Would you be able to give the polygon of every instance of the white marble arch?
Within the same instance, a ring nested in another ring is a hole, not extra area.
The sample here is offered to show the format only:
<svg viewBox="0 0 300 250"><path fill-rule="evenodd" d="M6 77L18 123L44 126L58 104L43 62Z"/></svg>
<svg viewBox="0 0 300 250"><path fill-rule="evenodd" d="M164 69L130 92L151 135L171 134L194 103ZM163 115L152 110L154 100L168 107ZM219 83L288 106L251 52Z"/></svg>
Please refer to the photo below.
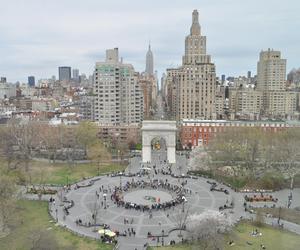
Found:
<svg viewBox="0 0 300 250"><path fill-rule="evenodd" d="M176 133L177 129L176 125L176 121L156 120L147 120L142 122L142 128L142 162L146 163L147 162L151 162L151 141L155 138L159 137L164 139L166 143L167 151L167 158L169 163L176 163Z"/></svg>

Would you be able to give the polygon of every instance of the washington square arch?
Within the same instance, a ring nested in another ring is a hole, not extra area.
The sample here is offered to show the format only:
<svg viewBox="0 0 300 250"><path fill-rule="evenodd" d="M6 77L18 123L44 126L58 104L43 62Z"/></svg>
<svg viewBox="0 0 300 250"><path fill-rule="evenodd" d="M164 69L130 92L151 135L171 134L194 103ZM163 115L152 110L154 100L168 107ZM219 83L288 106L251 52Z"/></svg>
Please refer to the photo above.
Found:
<svg viewBox="0 0 300 250"><path fill-rule="evenodd" d="M142 162L146 163L151 161L151 153L152 149L151 144L153 139L157 138L161 138L165 141L167 150L167 159L169 163L176 163L176 154L175 150L176 146L176 133L177 129L176 125L176 121L155 120L151 121L143 121L142 128Z"/></svg>

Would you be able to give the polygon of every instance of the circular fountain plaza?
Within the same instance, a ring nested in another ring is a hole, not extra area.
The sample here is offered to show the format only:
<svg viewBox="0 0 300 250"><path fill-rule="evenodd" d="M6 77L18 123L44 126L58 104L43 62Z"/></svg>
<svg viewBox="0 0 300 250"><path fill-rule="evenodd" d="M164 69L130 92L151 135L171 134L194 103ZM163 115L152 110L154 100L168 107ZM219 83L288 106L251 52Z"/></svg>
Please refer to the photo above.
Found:
<svg viewBox="0 0 300 250"><path fill-rule="evenodd" d="M178 218L182 217L184 213L200 213L208 209L219 210L220 206L230 203L233 199L242 203L243 197L233 192L226 186L218 185L218 187L226 189L229 193L210 191L212 181L199 177L186 177L186 156L177 155L177 164L170 165L165 162L166 156L163 149L153 153L153 164L140 164L141 157L132 158L130 166L126 169L125 174L113 174L97 177L79 182L59 192L55 203L50 204L50 211L53 218L57 220L59 224L78 234L98 239L102 236L97 231L105 225L119 234L118 243L122 245L122 249L143 249L144 244L155 245L169 244L172 239L176 242L181 240L173 230L180 227ZM233 217L237 213L227 210L229 216ZM181 174L185 178L178 178Z"/></svg>

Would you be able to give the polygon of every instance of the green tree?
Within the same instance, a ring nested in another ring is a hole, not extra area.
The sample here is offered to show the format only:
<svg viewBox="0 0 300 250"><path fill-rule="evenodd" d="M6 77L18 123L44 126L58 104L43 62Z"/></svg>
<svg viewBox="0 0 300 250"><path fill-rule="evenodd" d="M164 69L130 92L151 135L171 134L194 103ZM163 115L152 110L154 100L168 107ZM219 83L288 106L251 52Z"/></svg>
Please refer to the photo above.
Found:
<svg viewBox="0 0 300 250"><path fill-rule="evenodd" d="M76 129L75 134L76 139L80 145L82 145L85 151L86 156L87 154L88 147L94 144L95 144L98 139L97 138L98 129L96 124L92 122L86 121L82 121L84 122L80 122Z"/></svg>

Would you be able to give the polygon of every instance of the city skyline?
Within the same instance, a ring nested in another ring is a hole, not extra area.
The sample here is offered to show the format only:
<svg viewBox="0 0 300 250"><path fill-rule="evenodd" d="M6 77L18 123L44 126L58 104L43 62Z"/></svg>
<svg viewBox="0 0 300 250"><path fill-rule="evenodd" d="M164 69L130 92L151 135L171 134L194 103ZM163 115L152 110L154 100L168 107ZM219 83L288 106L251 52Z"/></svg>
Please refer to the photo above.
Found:
<svg viewBox="0 0 300 250"><path fill-rule="evenodd" d="M0 76L6 76L8 81L12 82L19 81L26 82L29 75L34 75L36 79L50 77L57 74L57 66L67 65L77 69L87 74L92 74L94 62L103 60L105 48L118 47L125 62L133 64L137 71L142 72L145 68L145 57L150 39L153 53L155 58L154 69L161 75L167 68L179 66L184 50L182 38L186 36L191 20L190 14L193 9L198 9L200 24L203 28L203 32L208 38L208 53L212 55L213 61L216 65L217 75L246 75L248 69L256 73L256 65L260 51L273 48L282 52L283 57L287 59L287 73L294 67L299 67L298 61L300 36L295 30L300 24L295 5L300 5L295 1L266 1L262 3L258 1L249 1L240 3L236 0L216 1L204 1L200 4L196 1L172 1L172 4L164 2L157 6L155 1L149 3L113 1L109 4L92 0L69 5L75 1L65 1L59 5L57 0L46 3L32 0L21 3L14 1L2 3L3 12L0 18L1 22L0 29L1 34L0 45L0 51L2 58L0 65ZM272 16L267 15L272 12Z"/></svg>

